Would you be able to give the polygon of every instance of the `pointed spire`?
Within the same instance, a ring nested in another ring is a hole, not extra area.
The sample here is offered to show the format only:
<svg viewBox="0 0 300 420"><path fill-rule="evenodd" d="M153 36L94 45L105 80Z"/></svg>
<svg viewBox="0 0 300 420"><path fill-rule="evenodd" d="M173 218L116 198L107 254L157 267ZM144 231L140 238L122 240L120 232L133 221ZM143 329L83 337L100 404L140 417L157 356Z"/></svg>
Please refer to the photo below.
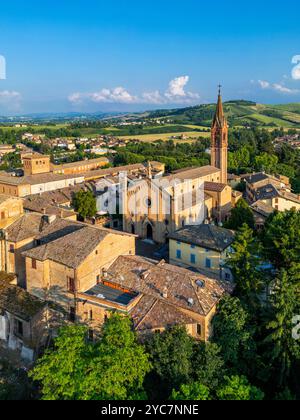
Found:
<svg viewBox="0 0 300 420"><path fill-rule="evenodd" d="M221 85L219 85L218 88L219 88L218 95L218 101L215 116L213 121L213 125L217 124L218 126L223 127L225 122L225 117L223 107L221 92Z"/></svg>

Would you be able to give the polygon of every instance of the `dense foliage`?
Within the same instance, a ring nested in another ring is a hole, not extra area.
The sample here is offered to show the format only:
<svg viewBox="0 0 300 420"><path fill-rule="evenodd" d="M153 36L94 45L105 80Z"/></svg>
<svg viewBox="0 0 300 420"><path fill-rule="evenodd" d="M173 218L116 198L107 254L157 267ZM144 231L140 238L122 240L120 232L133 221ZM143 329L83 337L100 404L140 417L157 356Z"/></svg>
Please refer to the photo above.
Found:
<svg viewBox="0 0 300 420"><path fill-rule="evenodd" d="M94 194L90 191L87 191L81 190L74 195L73 200L73 205L76 212L78 212L79 216L83 219L90 218L95 216L97 212L97 208L96 201Z"/></svg>
<svg viewBox="0 0 300 420"><path fill-rule="evenodd" d="M41 384L41 391L43 400L113 400L142 398L144 377L150 370L149 356L145 352L144 347L137 342L135 334L132 332L130 319L114 315L104 324L100 340L94 343L87 341L87 331L85 327L75 326L62 328L58 337L55 341L55 348L44 355L31 373L32 377Z"/></svg>

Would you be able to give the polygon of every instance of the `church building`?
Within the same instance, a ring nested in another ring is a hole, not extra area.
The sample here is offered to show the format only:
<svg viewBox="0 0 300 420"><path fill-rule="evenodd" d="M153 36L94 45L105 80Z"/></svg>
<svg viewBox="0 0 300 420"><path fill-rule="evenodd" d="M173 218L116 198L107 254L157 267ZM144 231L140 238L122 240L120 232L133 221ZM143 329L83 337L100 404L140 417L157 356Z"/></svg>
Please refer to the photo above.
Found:
<svg viewBox="0 0 300 420"><path fill-rule="evenodd" d="M148 239L158 243L165 243L169 235L179 229L189 225L199 225L205 222L223 222L228 216L232 208L232 189L227 182L228 134L228 126L223 107L221 93L219 90L217 109L213 120L211 132L211 166L197 167L180 170L166 176L153 180L150 168L147 172L147 178L132 182L124 193L123 206L123 230L137 235L143 239Z"/></svg>

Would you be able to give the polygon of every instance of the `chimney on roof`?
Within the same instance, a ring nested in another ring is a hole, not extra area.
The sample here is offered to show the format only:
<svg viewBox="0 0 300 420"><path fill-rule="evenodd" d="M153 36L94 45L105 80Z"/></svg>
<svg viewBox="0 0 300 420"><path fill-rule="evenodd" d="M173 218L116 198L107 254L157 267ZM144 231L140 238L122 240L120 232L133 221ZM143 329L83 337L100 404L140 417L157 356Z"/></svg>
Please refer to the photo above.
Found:
<svg viewBox="0 0 300 420"><path fill-rule="evenodd" d="M163 291L162 296L165 300L166 299L168 298L168 290L166 286Z"/></svg>
<svg viewBox="0 0 300 420"><path fill-rule="evenodd" d="M189 298L188 301L188 305L191 307L195 306L194 305L194 299L193 298Z"/></svg>
<svg viewBox="0 0 300 420"><path fill-rule="evenodd" d="M148 277L150 273L150 271L148 270L145 271L140 274L140 277L142 280L146 280Z"/></svg>
<svg viewBox="0 0 300 420"><path fill-rule="evenodd" d="M44 214L43 219L46 223L51 224L56 220L56 215L48 215Z"/></svg>
<svg viewBox="0 0 300 420"><path fill-rule="evenodd" d="M163 259L159 262L158 262L157 266L159 267L163 267L166 263L167 262Z"/></svg>

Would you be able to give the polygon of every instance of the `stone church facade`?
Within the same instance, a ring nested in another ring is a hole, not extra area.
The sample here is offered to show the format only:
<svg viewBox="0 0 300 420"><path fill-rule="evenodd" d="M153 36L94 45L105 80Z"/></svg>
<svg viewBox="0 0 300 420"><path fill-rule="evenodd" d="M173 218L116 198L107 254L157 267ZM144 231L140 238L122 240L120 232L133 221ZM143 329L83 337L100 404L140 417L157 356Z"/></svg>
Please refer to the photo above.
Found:
<svg viewBox="0 0 300 420"><path fill-rule="evenodd" d="M218 103L211 130L211 166L186 169L175 172L158 180L153 180L149 169L146 179L135 181L124 191L123 208L123 228L126 232L138 235L141 239L148 239L158 243L165 243L169 234L187 225L199 225L205 222L221 222L225 220L232 207L232 189L227 183L228 135L228 126L223 109L221 95L219 91Z"/></svg>

